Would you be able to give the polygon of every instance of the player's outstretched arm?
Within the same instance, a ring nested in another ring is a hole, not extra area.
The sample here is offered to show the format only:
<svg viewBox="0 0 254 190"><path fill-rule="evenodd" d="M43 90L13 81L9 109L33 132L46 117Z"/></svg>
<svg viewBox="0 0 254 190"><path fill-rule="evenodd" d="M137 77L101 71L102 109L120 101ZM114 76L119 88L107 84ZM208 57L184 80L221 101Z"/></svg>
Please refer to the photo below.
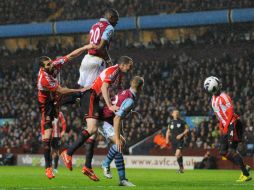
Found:
<svg viewBox="0 0 254 190"><path fill-rule="evenodd" d="M66 94L79 92L83 92L85 90L83 89L71 89L64 87L58 86L58 89L57 87L56 92L60 93L61 94Z"/></svg>
<svg viewBox="0 0 254 190"><path fill-rule="evenodd" d="M86 45L82 47L75 50L69 54L67 55L66 56L68 60L71 60L77 57L83 53L85 51L96 48L97 46L93 44L89 44L87 45Z"/></svg>

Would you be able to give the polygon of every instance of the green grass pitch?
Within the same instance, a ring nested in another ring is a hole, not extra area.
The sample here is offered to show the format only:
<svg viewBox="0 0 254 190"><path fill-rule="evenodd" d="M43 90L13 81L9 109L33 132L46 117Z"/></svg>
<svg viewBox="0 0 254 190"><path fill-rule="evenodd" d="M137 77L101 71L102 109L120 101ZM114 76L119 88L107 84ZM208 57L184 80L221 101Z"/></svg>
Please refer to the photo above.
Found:
<svg viewBox="0 0 254 190"><path fill-rule="evenodd" d="M198 189L206 190L210 189L219 190L231 190L235 189L239 190L243 189L248 190L254 189L254 181L247 182L239 184L234 181L239 177L240 172L235 170L188 170L183 174L177 174L175 170L140 169L127 169L127 178L137 186L135 187L129 187L130 189L151 190L200 190ZM0 190L7 189L18 189L29 190L27 189L38 190L51 189L55 190L59 189L98 190L109 190L124 189L128 187L119 187L117 174L115 169L113 169L113 179L105 179L100 168L96 168L95 171L100 178L100 182L93 182L81 173L80 168L76 168L71 172L64 168L59 168L59 171L55 179L48 180L44 174L43 168L35 167L20 167L14 166L10 167L4 166L0 166Z"/></svg>

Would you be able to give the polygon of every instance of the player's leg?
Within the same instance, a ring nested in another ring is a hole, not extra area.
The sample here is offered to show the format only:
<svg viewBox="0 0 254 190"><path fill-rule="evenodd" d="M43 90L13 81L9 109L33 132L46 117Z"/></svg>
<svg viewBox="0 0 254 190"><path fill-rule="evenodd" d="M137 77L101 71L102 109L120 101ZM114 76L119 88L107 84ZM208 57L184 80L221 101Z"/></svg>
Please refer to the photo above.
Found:
<svg viewBox="0 0 254 190"><path fill-rule="evenodd" d="M107 141L111 142L113 145L110 146L108 153L104 160L103 159L102 165L104 176L108 178L112 178L112 176L110 170L110 165L111 163L114 159L117 153L118 153L117 150L115 143L114 136L114 129L111 123L104 121L101 132L103 136L107 139Z"/></svg>
<svg viewBox="0 0 254 190"><path fill-rule="evenodd" d="M43 114L43 127L44 131L42 137L42 139L44 143L44 154L46 170L46 174L49 179L51 179L55 177L53 172L52 165L52 152L51 154L52 128L53 128L52 123L55 117L56 119L58 115L58 107L53 104L55 103L51 101L47 101L45 105L41 105L41 109Z"/></svg>
<svg viewBox="0 0 254 190"><path fill-rule="evenodd" d="M85 144L86 150L86 157L85 166L90 169L92 169L92 161L94 153L94 147L97 136L97 134L92 135L86 142L86 146Z"/></svg>
<svg viewBox="0 0 254 190"><path fill-rule="evenodd" d="M53 163L54 173L57 173L58 172L57 168L58 170L59 156L60 144L61 142L59 137L54 137L52 140L51 146L52 148L52 157Z"/></svg>
<svg viewBox="0 0 254 190"><path fill-rule="evenodd" d="M82 173L88 176L91 180L95 181L99 181L99 179L96 175L92 169L92 162L94 151L94 149L95 141L97 137L97 133L93 134L86 142L86 146L85 144L86 150L86 157L85 164L82 169Z"/></svg>
<svg viewBox="0 0 254 190"><path fill-rule="evenodd" d="M233 135L232 142L229 147L230 147L231 150L233 150L234 158L236 164L240 166L241 172L240 178L236 181L238 182L242 182L249 181L252 179L249 172L250 171L250 167L244 163L243 159L239 152L238 153L237 148L238 142L242 140L243 132L243 128L242 124L240 120L237 120L234 125Z"/></svg>
<svg viewBox="0 0 254 190"><path fill-rule="evenodd" d="M97 132L97 119L89 118L86 119L87 123L87 129L82 129L81 133L79 134L78 138L73 144L69 146L67 150L64 150L61 154L61 156L66 166L69 170L72 170L72 156L77 149L82 146L89 137L93 134Z"/></svg>
<svg viewBox="0 0 254 190"><path fill-rule="evenodd" d="M184 172L183 161L182 152L180 148L177 148L175 153L175 157L176 156L179 167L178 173L183 173Z"/></svg>
<svg viewBox="0 0 254 190"><path fill-rule="evenodd" d="M227 160L228 159L235 164L239 166L241 170L241 174L238 180L236 181L239 182L247 181L251 180L250 174L248 170L249 170L248 166L246 166L241 155L240 154L236 149L237 149L237 144L239 143L233 142L232 143L230 147L226 156Z"/></svg>
<svg viewBox="0 0 254 190"><path fill-rule="evenodd" d="M245 181L251 180L251 178L249 174L248 167L245 165L241 156L237 151L238 141L240 137L241 134L239 132L238 137L233 137L237 139L229 142L228 137L226 136L221 137L220 155L224 156L225 157L230 161L236 165L239 165L241 169L242 172L239 179L236 181L242 182L242 178ZM241 125L240 125L236 127L241 127ZM234 135L237 135L237 133L234 133ZM243 177L244 176L246 177Z"/></svg>
<svg viewBox="0 0 254 190"><path fill-rule="evenodd" d="M54 167L54 173L58 173L58 169L59 157L59 150L55 150L53 156L52 155L54 165L53 169Z"/></svg>
<svg viewBox="0 0 254 190"><path fill-rule="evenodd" d="M99 99L92 90L87 90L81 98L80 102L81 104L81 110L86 119L87 127L86 129L82 128L82 130L78 137L78 138L73 144L69 146L67 150L64 150L61 154L61 156L66 166L69 170L72 170L72 156L77 149L82 146L87 139L92 135L96 133L97 133L98 127L99 105Z"/></svg>
<svg viewBox="0 0 254 190"><path fill-rule="evenodd" d="M104 122L103 129L103 135L114 144L110 147L110 148L108 153L104 160L103 159L102 165L104 176L108 178L112 178L112 176L110 170L110 163L111 163L113 159L115 159L115 163L118 173L119 177L119 181L120 181L119 185L124 186L136 186L130 182L126 179L125 166L123 156L124 155L120 152L118 152L115 142L114 129L112 125L107 122ZM123 145L124 144L126 143L124 138L121 135L121 140Z"/></svg>
<svg viewBox="0 0 254 190"><path fill-rule="evenodd" d="M55 177L52 170L52 164L51 147L51 143L52 127L52 123L49 119L49 121L46 120L44 124L44 130L42 135L43 147L44 156L45 162L45 169L46 176L50 179L54 178Z"/></svg>

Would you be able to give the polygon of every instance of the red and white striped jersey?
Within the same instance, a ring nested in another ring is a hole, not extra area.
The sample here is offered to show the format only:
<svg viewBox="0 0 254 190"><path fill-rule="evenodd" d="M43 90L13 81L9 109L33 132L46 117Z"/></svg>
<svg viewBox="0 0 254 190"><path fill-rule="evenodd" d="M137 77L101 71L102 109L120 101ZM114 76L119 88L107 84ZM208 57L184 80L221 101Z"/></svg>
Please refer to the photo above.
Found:
<svg viewBox="0 0 254 190"><path fill-rule="evenodd" d="M38 100L40 103L44 103L47 101L45 100L54 99L55 93L59 85L59 82L57 78L57 74L58 74L62 65L68 62L68 58L66 57L60 57L60 58L53 60L52 63L54 65L55 69L54 73L52 75L47 73L43 68L40 68L38 75L37 85L38 91Z"/></svg>
<svg viewBox="0 0 254 190"><path fill-rule="evenodd" d="M118 64L112 66L107 68L101 72L99 76L95 79L91 87L91 89L95 90L97 95L99 95L101 92L101 88L103 83L105 82L110 84L110 85L118 87L118 90L121 91L122 89L121 83L123 76L123 75L120 70Z"/></svg>
<svg viewBox="0 0 254 190"><path fill-rule="evenodd" d="M227 125L234 123L239 117L238 115L234 113L234 110L233 103L230 97L225 93L222 93L218 96L213 95L211 102L212 103L212 107L219 121L222 123L223 127L224 127Z"/></svg>
<svg viewBox="0 0 254 190"><path fill-rule="evenodd" d="M64 116L62 112L59 112L58 118L54 118L54 120L52 122L52 136L53 138L58 137L60 137L60 135L61 133L62 132L67 130L66 129L66 122ZM60 127L61 125L62 129L60 133Z"/></svg>

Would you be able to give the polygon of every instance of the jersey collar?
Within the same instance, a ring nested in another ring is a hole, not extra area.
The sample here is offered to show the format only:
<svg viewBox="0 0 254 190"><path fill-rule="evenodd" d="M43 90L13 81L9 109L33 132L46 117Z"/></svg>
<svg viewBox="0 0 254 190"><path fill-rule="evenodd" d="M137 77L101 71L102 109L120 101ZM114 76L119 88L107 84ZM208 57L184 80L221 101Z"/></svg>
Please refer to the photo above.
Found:
<svg viewBox="0 0 254 190"><path fill-rule="evenodd" d="M111 25L109 21L105 18L100 18L99 22L100 21L104 21Z"/></svg>

